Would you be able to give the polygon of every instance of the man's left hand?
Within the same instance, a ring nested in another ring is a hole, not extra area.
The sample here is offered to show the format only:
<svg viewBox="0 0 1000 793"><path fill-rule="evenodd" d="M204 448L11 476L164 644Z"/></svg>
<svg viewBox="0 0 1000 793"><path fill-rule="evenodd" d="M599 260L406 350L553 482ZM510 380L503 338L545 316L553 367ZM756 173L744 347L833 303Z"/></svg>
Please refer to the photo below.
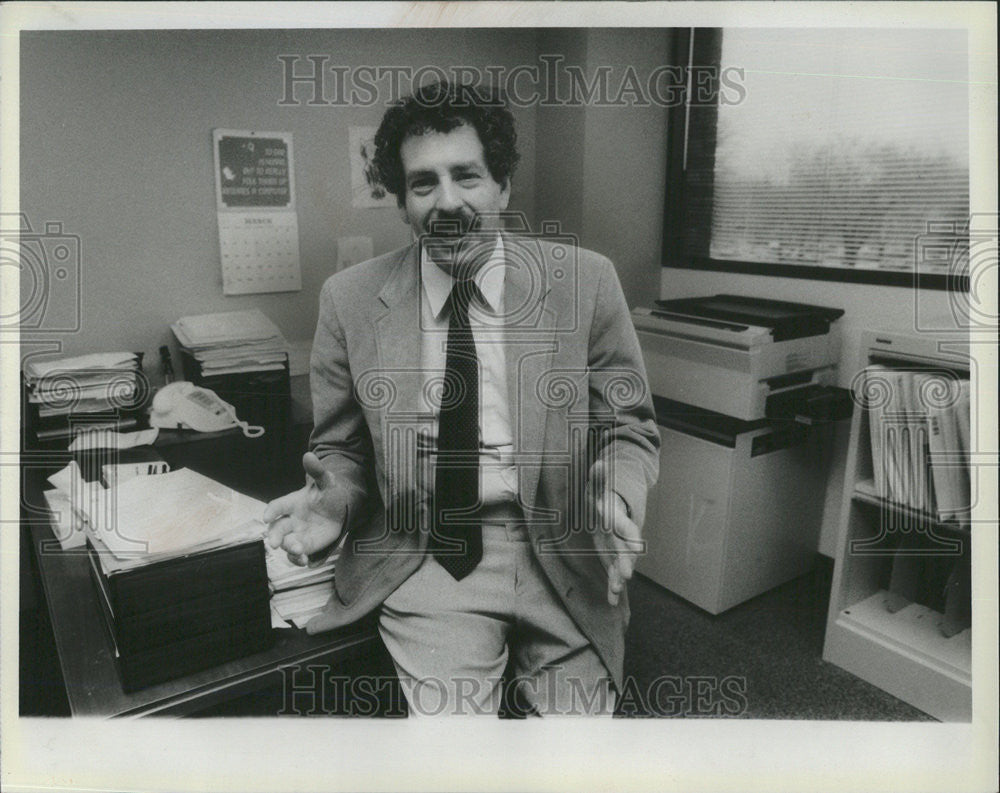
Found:
<svg viewBox="0 0 1000 793"><path fill-rule="evenodd" d="M595 532L595 543L600 554L608 575L607 595L609 604L617 606L622 591L633 573L635 560L643 546L640 529L629 517L627 507L621 496L610 487L607 481L607 467L604 461L599 460L593 465L587 494L593 504L596 521Z"/></svg>

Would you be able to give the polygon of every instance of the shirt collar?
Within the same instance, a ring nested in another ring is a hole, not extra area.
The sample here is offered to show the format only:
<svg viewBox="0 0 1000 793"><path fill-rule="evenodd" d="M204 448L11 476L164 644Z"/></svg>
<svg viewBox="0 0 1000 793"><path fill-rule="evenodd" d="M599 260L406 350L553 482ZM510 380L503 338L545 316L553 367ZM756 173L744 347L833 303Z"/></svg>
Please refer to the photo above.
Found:
<svg viewBox="0 0 1000 793"><path fill-rule="evenodd" d="M473 278L483 295L491 311L495 313L501 313L505 273L505 262L502 236L497 233L497 243L489 259L476 273ZM439 319L450 294L455 279L436 265L426 253L422 251L421 260L421 280L435 319Z"/></svg>

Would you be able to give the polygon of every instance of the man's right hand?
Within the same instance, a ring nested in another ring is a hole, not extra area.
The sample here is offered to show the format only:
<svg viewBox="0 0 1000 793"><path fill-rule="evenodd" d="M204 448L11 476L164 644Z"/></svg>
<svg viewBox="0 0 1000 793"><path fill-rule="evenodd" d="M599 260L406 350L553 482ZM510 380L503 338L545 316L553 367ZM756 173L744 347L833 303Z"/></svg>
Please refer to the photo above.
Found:
<svg viewBox="0 0 1000 793"><path fill-rule="evenodd" d="M348 518L350 496L346 489L311 451L303 456L303 466L309 478L306 486L287 495L271 501L264 510L263 521L269 524L267 543L274 548L283 547L292 563L304 566L320 564L329 556L341 534Z"/></svg>

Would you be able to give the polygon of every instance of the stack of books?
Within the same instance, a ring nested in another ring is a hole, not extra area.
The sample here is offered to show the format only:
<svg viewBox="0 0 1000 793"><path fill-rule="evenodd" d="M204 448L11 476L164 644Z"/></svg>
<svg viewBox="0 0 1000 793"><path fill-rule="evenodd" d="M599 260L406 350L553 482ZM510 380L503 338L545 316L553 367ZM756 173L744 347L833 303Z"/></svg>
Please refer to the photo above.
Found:
<svg viewBox="0 0 1000 793"><path fill-rule="evenodd" d="M24 402L26 408L25 425L38 443L68 440L77 432L105 427L123 430L133 429L141 424L141 413L149 394L149 388L141 368L143 353L113 352L26 362L23 372Z"/></svg>
<svg viewBox="0 0 1000 793"><path fill-rule="evenodd" d="M252 424L268 427L286 423L291 413L291 399L288 343L277 326L260 311L248 310L196 316L183 317L171 326L180 347L180 356L186 379L212 391L235 408L238 416Z"/></svg>
<svg viewBox="0 0 1000 793"><path fill-rule="evenodd" d="M108 509L90 512L85 529L90 566L125 691L132 691L266 649L273 641L262 525L257 519L265 505L186 468L174 472L133 478L107 491Z"/></svg>

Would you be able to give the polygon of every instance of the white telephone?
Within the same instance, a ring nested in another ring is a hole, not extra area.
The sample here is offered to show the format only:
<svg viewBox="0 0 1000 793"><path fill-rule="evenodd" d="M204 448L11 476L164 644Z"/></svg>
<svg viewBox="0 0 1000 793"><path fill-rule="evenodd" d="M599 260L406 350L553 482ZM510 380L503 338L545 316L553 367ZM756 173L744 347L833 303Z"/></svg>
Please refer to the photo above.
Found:
<svg viewBox="0 0 1000 793"><path fill-rule="evenodd" d="M212 391L185 381L178 381L166 385L157 392L153 399L149 422L151 427L166 428L186 428L201 432L218 432L238 425L246 437L254 438L264 434L264 428L250 425L238 419L234 407L224 401Z"/></svg>

